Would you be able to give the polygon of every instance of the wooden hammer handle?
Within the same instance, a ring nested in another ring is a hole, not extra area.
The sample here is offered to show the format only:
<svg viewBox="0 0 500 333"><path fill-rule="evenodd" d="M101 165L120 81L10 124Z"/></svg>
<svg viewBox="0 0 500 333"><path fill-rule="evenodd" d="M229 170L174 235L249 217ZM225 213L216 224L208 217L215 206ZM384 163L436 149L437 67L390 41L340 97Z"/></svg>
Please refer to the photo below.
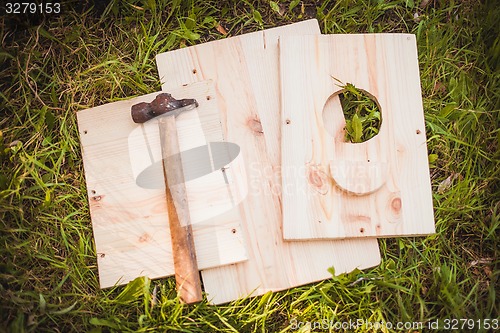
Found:
<svg viewBox="0 0 500 333"><path fill-rule="evenodd" d="M190 220L189 210L181 158L180 155L175 116L165 116L159 119L159 127L162 152L164 176L172 247L177 291L182 301L188 304L198 302L202 300L201 282L198 269L194 242Z"/></svg>

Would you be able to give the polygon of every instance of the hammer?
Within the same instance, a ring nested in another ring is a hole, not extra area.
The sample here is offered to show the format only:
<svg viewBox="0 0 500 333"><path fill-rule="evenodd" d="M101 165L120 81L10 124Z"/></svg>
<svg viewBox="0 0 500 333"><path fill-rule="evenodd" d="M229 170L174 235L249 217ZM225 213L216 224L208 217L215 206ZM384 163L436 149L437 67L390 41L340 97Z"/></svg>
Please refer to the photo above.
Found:
<svg viewBox="0 0 500 333"><path fill-rule="evenodd" d="M165 187L174 265L175 271L176 287L181 301L188 304L198 302L202 300L201 280L199 275L188 204L183 172L176 125L176 118L180 113L197 108L199 103L194 99L187 99L177 100L168 93L160 93L152 102L135 104L131 108L131 115L134 123L142 123L159 116L158 121L162 154Z"/></svg>

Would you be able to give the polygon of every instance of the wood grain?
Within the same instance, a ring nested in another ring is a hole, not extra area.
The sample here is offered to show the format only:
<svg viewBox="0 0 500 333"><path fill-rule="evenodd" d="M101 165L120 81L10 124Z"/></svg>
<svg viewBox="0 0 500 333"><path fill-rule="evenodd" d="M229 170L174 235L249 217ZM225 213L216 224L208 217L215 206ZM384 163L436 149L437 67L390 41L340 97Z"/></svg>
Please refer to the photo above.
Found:
<svg viewBox="0 0 500 333"><path fill-rule="evenodd" d="M278 36L283 35L320 34L319 27L315 19L294 24L194 46L158 55L156 60L160 77L163 82L162 89L167 91L176 86L212 78L216 85L217 97L224 135L227 141L240 145L244 163L239 169L229 168L226 172L231 179L237 179L248 187L248 195L237 208L243 218L242 224L248 248L249 260L243 263L202 271L205 291L213 303L223 303L249 295L260 295L270 291L277 291L329 278L328 268L334 266L337 273L375 266L380 262L377 240L318 241L314 242L284 242L282 231L281 188L281 129L279 87Z"/></svg>
<svg viewBox="0 0 500 333"><path fill-rule="evenodd" d="M189 205L185 182L177 132L175 115L159 117L158 122L163 161L163 166L170 235L171 239L177 291L181 301L189 304L198 302L202 300L202 295L201 282L198 267L189 210Z"/></svg>
<svg viewBox="0 0 500 333"><path fill-rule="evenodd" d="M283 187L291 190L283 194L284 219L283 224L284 238L290 240L328 239L359 237L380 237L429 234L434 232L434 223L424 121L415 37L408 34L368 34L362 35L287 36L280 38L281 91L282 101L283 169ZM379 133L366 142L353 144L344 141L345 120L338 95L343 91L337 80L354 85L371 95L380 106L382 122Z"/></svg>
<svg viewBox="0 0 500 333"><path fill-rule="evenodd" d="M161 164L162 157L157 123L150 121L141 125L135 124L130 117L131 106L140 102L151 102L158 93L154 93L79 111L77 115L89 202L97 256L100 286L104 288L126 283L141 275L156 278L174 275L163 172ZM188 195L199 269L224 265L246 260L247 256L241 229L239 212L234 210L227 211L227 207L232 207L234 198L230 194L235 184L225 184L222 172L217 171L187 182L186 189ZM200 104L198 108L180 115L177 120L180 150L184 151L210 142L223 140L215 91L212 82L206 81L182 87L172 87L169 91L175 98L196 98ZM151 171L151 183L163 185L155 188L146 188L137 183L137 177L143 170L158 162L160 167ZM228 166L238 165L238 158Z"/></svg>

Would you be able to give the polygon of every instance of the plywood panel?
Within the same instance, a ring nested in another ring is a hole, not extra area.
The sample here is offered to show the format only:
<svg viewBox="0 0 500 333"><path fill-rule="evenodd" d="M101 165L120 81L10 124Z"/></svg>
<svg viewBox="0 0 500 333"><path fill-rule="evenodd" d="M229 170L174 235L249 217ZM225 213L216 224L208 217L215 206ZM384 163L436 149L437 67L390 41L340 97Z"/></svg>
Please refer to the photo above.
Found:
<svg viewBox="0 0 500 333"><path fill-rule="evenodd" d="M333 265L338 273L375 266L380 262L377 240L361 240L298 242L284 242L282 233L281 188L281 149L279 84L278 39L279 35L306 34L320 34L319 27L315 19L294 24L194 46L158 55L157 63L163 90L180 85L207 79L213 80L216 85L217 97L223 130L227 141L238 144L241 148L244 170L229 169L231 176L248 185L248 195L237 208L241 212L244 235L246 239L249 258L246 262L202 271L204 286L209 298L215 303L222 303L248 295L259 295L269 291L281 290L328 278L331 274L326 270Z"/></svg>
<svg viewBox="0 0 500 333"><path fill-rule="evenodd" d="M141 102L151 102L158 93L146 95L77 112L91 216L96 246L100 284L102 288L125 283L139 276L154 278L174 275L162 165L161 150L157 122L153 120L141 125L133 123L130 115L131 105ZM200 269L239 262L247 258L241 230L239 211L229 209L239 200L231 195L235 182L229 180L227 184L221 171L215 171L186 181L198 260ZM181 150L186 151L202 146L211 141L223 141L222 133L213 82L205 81L182 87L172 87L169 91L176 98L196 98L200 104L198 108L178 116L177 125ZM228 165L238 167L240 156ZM191 160L191 166L201 164Z"/></svg>
<svg viewBox="0 0 500 333"><path fill-rule="evenodd" d="M359 35L292 36L280 38L280 52L282 105L283 165L283 187L289 189L283 196L284 220L283 224L284 238L291 240L344 238L349 237L379 237L428 234L434 232L434 221L423 112L415 37L408 34L367 34ZM350 83L374 96L380 106L382 121L379 133L366 142L353 144L344 140L345 121L338 94L342 89L336 79L346 83Z"/></svg>

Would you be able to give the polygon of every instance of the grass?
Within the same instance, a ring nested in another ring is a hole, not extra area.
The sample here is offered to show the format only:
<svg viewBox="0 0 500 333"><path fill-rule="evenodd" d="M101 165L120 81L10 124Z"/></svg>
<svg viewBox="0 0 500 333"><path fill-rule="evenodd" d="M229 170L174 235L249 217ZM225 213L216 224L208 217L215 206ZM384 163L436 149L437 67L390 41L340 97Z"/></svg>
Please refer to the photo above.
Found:
<svg viewBox="0 0 500 333"><path fill-rule="evenodd" d="M141 1L113 1L107 6L97 6L95 10L69 1L63 4L63 13L44 18L20 16L0 17L1 48L0 83L0 222L1 229L0 264L0 331L13 332L127 331L236 332L293 332L300 322L348 321L363 319L378 322L418 321L427 323L448 318L498 319L500 195L500 73L500 11L495 1L327 1L317 4L312 1L215 1L145 0ZM154 281L140 279L126 286L103 291L98 288L96 263L75 116L76 111L109 102L157 91L160 85L154 60L156 54L181 47L293 22L312 17L318 18L323 33L407 32L417 35L437 234L426 237L379 240L383 261L379 267L334 277L323 282L218 306L203 303L193 306L181 305L176 297L173 278ZM301 326L300 331L329 331L319 327ZM383 331L364 326L357 331ZM386 331L423 331L393 328Z"/></svg>
<svg viewBox="0 0 500 333"><path fill-rule="evenodd" d="M381 116L379 107L374 98L362 90L357 88L352 83L348 83L339 85L342 89L338 95L343 111L346 124L345 129L345 142L359 143L364 142L377 135L379 131L381 123Z"/></svg>

